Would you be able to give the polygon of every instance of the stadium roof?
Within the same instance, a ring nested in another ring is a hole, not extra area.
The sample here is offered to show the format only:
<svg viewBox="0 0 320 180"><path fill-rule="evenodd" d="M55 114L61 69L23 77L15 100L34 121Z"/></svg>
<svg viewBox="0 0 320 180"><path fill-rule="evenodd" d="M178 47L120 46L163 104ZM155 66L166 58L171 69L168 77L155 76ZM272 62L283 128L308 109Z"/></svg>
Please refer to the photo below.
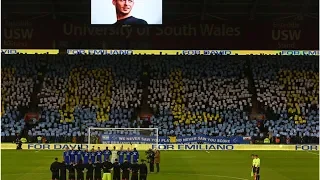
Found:
<svg viewBox="0 0 320 180"><path fill-rule="evenodd" d="M301 18L304 17L319 18L319 0L303 0L305 1L297 0L270 0L266 1L258 0L164 0L163 4L164 18L164 22L175 20L187 19L200 20L208 20L215 19L219 20L240 19L272 19L292 17L297 17ZM90 0L27 0L4 0L2 3L2 16L8 17L17 16L25 16L40 17L52 15L60 17L84 18L90 19Z"/></svg>

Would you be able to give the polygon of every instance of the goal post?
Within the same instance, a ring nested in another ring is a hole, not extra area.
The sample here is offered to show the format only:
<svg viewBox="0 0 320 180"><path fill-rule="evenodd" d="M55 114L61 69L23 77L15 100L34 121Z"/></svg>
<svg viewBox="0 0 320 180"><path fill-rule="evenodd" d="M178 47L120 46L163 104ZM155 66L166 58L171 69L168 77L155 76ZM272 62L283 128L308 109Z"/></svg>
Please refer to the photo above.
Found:
<svg viewBox="0 0 320 180"><path fill-rule="evenodd" d="M140 146L144 149L148 149L154 147L158 147L159 139L158 132L158 128L105 128L92 127L88 128L88 145L91 146L94 144L103 144L115 146L117 147L117 149L122 146L124 147L122 148L132 148Z"/></svg>

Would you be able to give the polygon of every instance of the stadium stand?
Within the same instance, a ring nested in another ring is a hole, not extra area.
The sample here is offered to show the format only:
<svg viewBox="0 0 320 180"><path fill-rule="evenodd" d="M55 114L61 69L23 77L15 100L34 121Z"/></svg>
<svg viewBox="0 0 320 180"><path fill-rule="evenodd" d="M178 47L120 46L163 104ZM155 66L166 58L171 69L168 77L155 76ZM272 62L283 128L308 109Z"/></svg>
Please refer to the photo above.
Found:
<svg viewBox="0 0 320 180"><path fill-rule="evenodd" d="M318 62L316 57L248 56L143 56L49 56L18 56L3 56L2 62L2 81L1 140L6 141L13 141L17 134L28 136L28 141L35 142L38 136L42 136L49 142L87 142L87 127L106 127L121 128L158 127L160 136L191 136L197 134L203 134L213 136L251 136L255 143L269 135L273 143L315 143L319 141L318 70ZM39 121L25 122L23 117L30 111L40 113ZM263 118L252 114L264 114ZM151 114L146 117L142 114ZM97 131L92 135L98 135ZM119 132L125 134L130 132Z"/></svg>
<svg viewBox="0 0 320 180"><path fill-rule="evenodd" d="M30 108L31 104L31 100L33 93L33 89L35 82L37 74L36 68L37 64L33 62L36 61L35 60L25 56L20 56L20 59L16 59L13 57L9 57L4 61L1 62L2 66L1 71L1 118L2 126L1 137L13 137L9 140L14 140L15 135L21 132L24 127L25 123L23 119L23 114L26 110Z"/></svg>
<svg viewBox="0 0 320 180"><path fill-rule="evenodd" d="M191 58L182 59L180 58L167 58L154 61L150 61L151 78L149 90L150 105L155 111L158 116L154 118L152 127L160 127L160 135L173 135L177 136L186 135L190 136L200 133L207 135L232 136L243 133L248 136L253 135L254 131L244 130L253 126L254 121L244 121L248 119L248 111L251 105L251 95L248 90L248 81L244 76L244 65L245 61L234 57L220 58L214 61L211 57L203 57L199 56L197 59ZM162 122L167 122L169 125L161 126ZM234 125L230 122L234 120Z"/></svg>
<svg viewBox="0 0 320 180"><path fill-rule="evenodd" d="M263 103L266 112L269 116L269 120L265 124L275 137L304 137L307 144L309 140L319 138L319 111L318 99L319 97L319 63L316 57L273 57L263 57L255 56L252 58L253 66L253 73L255 84L257 91L257 98L259 102Z"/></svg>
<svg viewBox="0 0 320 180"><path fill-rule="evenodd" d="M28 135L34 139L38 136L45 135L48 140L56 142L63 141L72 141L72 136L78 139L82 136L87 136L86 130L89 126L96 127L130 127L129 121L132 117L135 108L139 107L142 90L138 87L139 65L139 58L135 62L133 59L129 62L125 59L115 57L104 60L100 58L90 58L82 60L77 57L66 56L66 57L61 56L61 59L50 60L40 69L43 74L42 87L38 95L41 112L41 118L39 124L28 130ZM86 63L89 60L97 63Z"/></svg>

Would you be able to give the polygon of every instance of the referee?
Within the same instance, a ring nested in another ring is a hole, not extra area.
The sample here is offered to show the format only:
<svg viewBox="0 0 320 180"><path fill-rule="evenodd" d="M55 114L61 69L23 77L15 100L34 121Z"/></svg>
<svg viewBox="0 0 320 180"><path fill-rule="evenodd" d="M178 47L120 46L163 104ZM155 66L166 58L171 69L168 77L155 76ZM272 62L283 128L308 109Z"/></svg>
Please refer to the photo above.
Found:
<svg viewBox="0 0 320 180"><path fill-rule="evenodd" d="M257 154L256 156L255 154L254 167L254 179L256 180L260 180L260 159Z"/></svg>
<svg viewBox="0 0 320 180"><path fill-rule="evenodd" d="M253 154L251 154L252 161L252 165L251 176L252 178L254 176L254 172L255 168L254 170L255 160L255 155Z"/></svg>

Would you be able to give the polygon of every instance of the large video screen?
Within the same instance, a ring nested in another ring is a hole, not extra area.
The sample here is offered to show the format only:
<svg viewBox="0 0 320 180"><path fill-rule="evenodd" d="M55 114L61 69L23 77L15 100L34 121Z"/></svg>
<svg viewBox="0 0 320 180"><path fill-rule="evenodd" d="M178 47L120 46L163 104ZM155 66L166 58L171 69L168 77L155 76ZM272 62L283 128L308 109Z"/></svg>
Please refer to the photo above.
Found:
<svg viewBox="0 0 320 180"><path fill-rule="evenodd" d="M103 25L101 24L110 25L147 25L145 24L153 25L157 25L162 24L162 0L91 0L91 24L96 24Z"/></svg>

